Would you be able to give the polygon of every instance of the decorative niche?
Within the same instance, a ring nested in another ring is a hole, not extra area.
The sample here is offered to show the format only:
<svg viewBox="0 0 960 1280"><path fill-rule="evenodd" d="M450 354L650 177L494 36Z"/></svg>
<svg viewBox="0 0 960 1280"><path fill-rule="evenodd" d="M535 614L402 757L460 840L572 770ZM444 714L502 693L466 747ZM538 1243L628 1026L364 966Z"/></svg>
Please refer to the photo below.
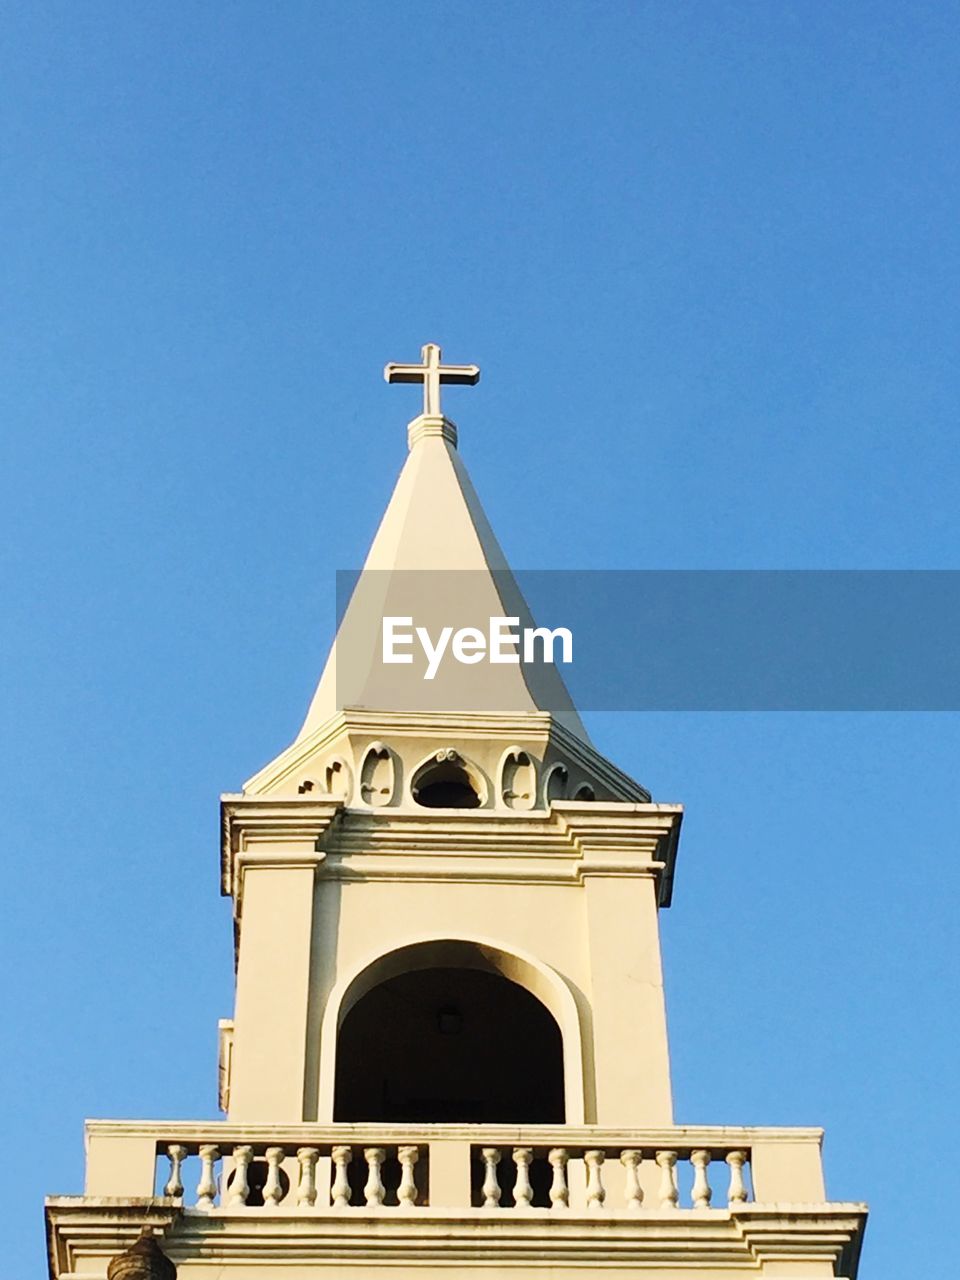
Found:
<svg viewBox="0 0 960 1280"><path fill-rule="evenodd" d="M353 784L352 772L347 762L340 757L335 757L327 763L324 772L325 793L349 805L352 796Z"/></svg>
<svg viewBox="0 0 960 1280"><path fill-rule="evenodd" d="M394 796L396 785L396 768L393 754L383 742L375 742L370 744L364 756L360 776L360 794L363 801L372 807L382 807L390 804Z"/></svg>
<svg viewBox="0 0 960 1280"><path fill-rule="evenodd" d="M569 773L567 767L562 763L554 763L549 768L546 775L544 790L544 802L548 806L554 801L566 798L569 780Z"/></svg>
<svg viewBox="0 0 960 1280"><path fill-rule="evenodd" d="M509 809L524 810L533 808L536 802L537 782L537 767L529 753L518 747L511 747L503 756L500 767L500 798Z"/></svg>

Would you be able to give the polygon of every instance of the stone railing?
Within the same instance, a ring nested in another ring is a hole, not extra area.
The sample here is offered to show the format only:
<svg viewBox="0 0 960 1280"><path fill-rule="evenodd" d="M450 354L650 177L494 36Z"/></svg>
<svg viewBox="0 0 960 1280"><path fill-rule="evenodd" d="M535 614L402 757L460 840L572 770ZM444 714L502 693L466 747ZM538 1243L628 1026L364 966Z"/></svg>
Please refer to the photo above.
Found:
<svg viewBox="0 0 960 1280"><path fill-rule="evenodd" d="M634 1212L646 1206L671 1211L681 1206L677 1163L690 1165L689 1207L709 1209L716 1196L708 1173L716 1155L728 1166L728 1179L719 1204L726 1206L746 1203L750 1195L744 1175L750 1156L750 1148L721 1149L718 1153L704 1147L677 1149L658 1146L607 1149L593 1145L588 1147L567 1145L542 1148L515 1145L509 1152L490 1146L475 1148L484 1170L479 1203L486 1209L510 1207L519 1212L541 1206L559 1212L570 1208L571 1198L591 1212L601 1212L618 1207L608 1198L609 1162L618 1162L624 1173L616 1179L621 1192L619 1208ZM644 1188L644 1161L651 1162L658 1172L653 1196ZM507 1158L512 1166L504 1180L502 1169ZM550 1178L536 1177L547 1166Z"/></svg>
<svg viewBox="0 0 960 1280"><path fill-rule="evenodd" d="M377 1126L364 1124L264 1126L214 1122L204 1124L91 1121L87 1126L87 1196L169 1196L200 1212L397 1213L432 1210L489 1213L673 1214L677 1212L731 1210L750 1202L818 1203L824 1201L819 1129L672 1128L655 1130L611 1129L599 1126Z"/></svg>
<svg viewBox="0 0 960 1280"><path fill-rule="evenodd" d="M385 1145L366 1145L356 1149L346 1142L321 1142L290 1147L246 1141L230 1145L213 1142L168 1144L165 1151L167 1171L162 1194L184 1199L185 1204L202 1210L256 1208L269 1210L284 1207L310 1211L319 1205L340 1209L361 1205L377 1209L386 1205L409 1209L426 1198L425 1159L429 1146L413 1142ZM186 1169L195 1164L196 1185L185 1185Z"/></svg>

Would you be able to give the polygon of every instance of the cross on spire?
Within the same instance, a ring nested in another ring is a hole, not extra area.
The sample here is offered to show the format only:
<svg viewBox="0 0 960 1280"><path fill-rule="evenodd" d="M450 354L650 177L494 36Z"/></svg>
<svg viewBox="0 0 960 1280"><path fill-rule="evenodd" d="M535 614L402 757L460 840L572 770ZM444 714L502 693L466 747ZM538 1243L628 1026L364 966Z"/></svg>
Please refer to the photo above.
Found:
<svg viewBox="0 0 960 1280"><path fill-rule="evenodd" d="M442 365L441 360L442 353L439 345L428 343L421 348L422 363L418 365L388 363L383 371L386 382L410 383L423 382L424 400L423 415L427 417L443 417L440 406L440 388L441 384L474 385L479 381L480 369L475 365Z"/></svg>

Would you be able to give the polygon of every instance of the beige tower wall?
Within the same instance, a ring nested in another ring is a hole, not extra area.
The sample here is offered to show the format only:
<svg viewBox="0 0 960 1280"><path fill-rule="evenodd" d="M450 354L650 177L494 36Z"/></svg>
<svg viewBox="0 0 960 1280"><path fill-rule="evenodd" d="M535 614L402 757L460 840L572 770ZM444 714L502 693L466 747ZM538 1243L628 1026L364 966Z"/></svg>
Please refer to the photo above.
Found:
<svg viewBox="0 0 960 1280"><path fill-rule="evenodd" d="M601 1124L672 1124L672 1111L666 1019L654 879L652 878L587 877L584 886L588 923L592 1042L595 1065L595 1122Z"/></svg>
<svg viewBox="0 0 960 1280"><path fill-rule="evenodd" d="M251 1119L269 1119L276 1122L301 1120L303 1112L306 1031L310 976L310 953L313 924L314 867L277 866L247 868L244 878L244 914L239 949L230 1090L231 1114Z"/></svg>
<svg viewBox="0 0 960 1280"><path fill-rule="evenodd" d="M302 1120L332 1122L337 1029L350 1004L352 984L375 981L369 976L389 953L414 945L461 939L496 952L504 974L528 989L553 1013L563 1037L567 1118L570 1123L661 1126L672 1123L665 1013L659 950L655 864L637 858L636 866L570 854L569 835L551 857L545 835L560 842L558 815L543 815L528 838L540 848L535 860L522 847L511 815L483 815L483 835L497 852L483 856L450 854L449 845L464 819L438 812L428 818L430 839L444 843L445 853L393 854L387 862L376 849L344 859L314 855L314 865L287 865L296 855L260 846L257 865L245 869L230 1094L230 1120L248 1123ZM636 806L616 805L624 821L637 823ZM389 845L391 825L406 821L398 814L381 835ZM348 829L353 816L347 811L340 824Z"/></svg>

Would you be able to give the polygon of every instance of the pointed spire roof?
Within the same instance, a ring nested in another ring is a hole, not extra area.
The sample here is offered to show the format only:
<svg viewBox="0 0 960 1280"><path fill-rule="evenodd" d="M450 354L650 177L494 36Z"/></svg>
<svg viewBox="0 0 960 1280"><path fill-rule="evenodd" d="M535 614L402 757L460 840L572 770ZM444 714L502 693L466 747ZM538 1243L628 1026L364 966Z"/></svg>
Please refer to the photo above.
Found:
<svg viewBox="0 0 960 1280"><path fill-rule="evenodd" d="M431 344L423 349L423 366L387 365L387 381L424 381L425 411L408 426L409 453L339 627L323 673L297 741L308 738L346 707L392 710L523 712L549 711L586 743L589 739L556 667L541 664L466 664L446 659L431 682L423 679L425 661L417 644L405 650L414 654L411 664L386 666L381 662L382 616L410 618L436 638L443 626L475 626L486 634L491 617L519 617L521 627L535 625L457 451L457 428L439 410L439 383L447 381L476 382L480 375L476 366L441 366L440 349Z"/></svg>

